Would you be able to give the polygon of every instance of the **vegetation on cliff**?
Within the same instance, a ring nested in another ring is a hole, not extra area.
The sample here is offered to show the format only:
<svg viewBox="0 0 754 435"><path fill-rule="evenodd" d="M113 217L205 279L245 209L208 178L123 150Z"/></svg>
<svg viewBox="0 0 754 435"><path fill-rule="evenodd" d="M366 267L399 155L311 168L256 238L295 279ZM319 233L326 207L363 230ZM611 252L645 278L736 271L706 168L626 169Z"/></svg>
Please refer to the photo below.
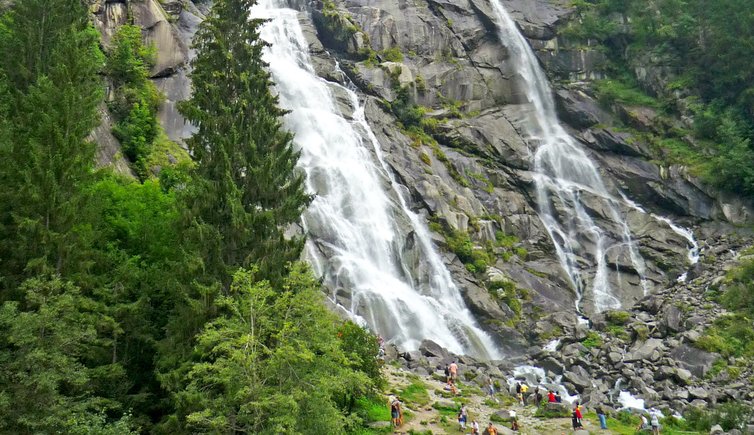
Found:
<svg viewBox="0 0 754 435"><path fill-rule="evenodd" d="M262 60L257 21L248 26L246 17L253 0L219 0L198 34L193 97L181 109L199 130L191 142L194 166L165 170L165 176L137 181L94 168L94 145L87 138L97 124L106 72L117 84L112 109L119 113L115 131L138 166L157 136L154 114L156 93L146 76L151 51L142 45L137 28L123 26L114 39L114 50L105 59L85 5L79 0L31 0L18 3L0 17L0 327L0 433L175 433L248 431L257 433L306 432L316 425L336 434L360 425L359 409L380 381L376 338L358 326L338 320L325 307L319 284L304 265L296 262L304 240L283 235L309 201L295 167L298 155L292 148L290 134L282 130L277 99L270 92L270 79Z"/></svg>
<svg viewBox="0 0 754 435"><path fill-rule="evenodd" d="M754 193L754 71L754 6L748 2L725 0L711 3L703 0L662 0L650 2L638 0L576 0L577 19L563 31L563 36L574 39L596 41L609 58L605 68L610 80L597 84L597 92L607 100L629 105L654 106L671 115L687 117L693 122L666 126L662 134L653 141L666 159L686 164L713 184L728 190L749 195ZM657 99L642 95L639 86ZM648 75L658 75L659 80L647 79Z"/></svg>

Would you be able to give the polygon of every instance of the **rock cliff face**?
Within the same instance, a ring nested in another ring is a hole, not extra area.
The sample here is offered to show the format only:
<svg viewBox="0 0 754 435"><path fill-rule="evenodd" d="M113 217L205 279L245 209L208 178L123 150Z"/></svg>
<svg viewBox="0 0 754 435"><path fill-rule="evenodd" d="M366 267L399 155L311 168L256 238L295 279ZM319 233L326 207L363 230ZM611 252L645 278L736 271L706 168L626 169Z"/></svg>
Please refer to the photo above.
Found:
<svg viewBox="0 0 754 435"><path fill-rule="evenodd" d="M332 3L312 2L315 30L308 31L320 75L337 81L333 59L337 59L367 99L367 117L378 136L394 172L411 191L415 206L449 229L468 233L480 247L495 242L496 232L514 236L527 255L499 258L485 275L468 273L456 258L447 259L464 289L468 305L491 327L508 336L507 341L524 340L498 323L517 316L485 289L493 281L511 281L525 291L523 320L536 320L541 314L574 309L576 296L559 266L551 241L538 216L532 177L532 151L521 137L522 113L530 110L520 84L523 78L506 63L508 49L497 40L494 15L487 0L446 1L346 0ZM621 210L647 264L646 276L652 292L666 287L691 266L688 260L689 241L667 223L650 215L668 216L681 225L693 227L702 240L728 230L729 225L750 222L752 208L743 200L723 196L686 173L683 167L658 167L648 146L610 126L613 118L594 101L580 81L600 77L594 70L600 54L571 45L557 36L558 28L567 22L572 12L567 1L508 1L504 2L550 76L560 83L555 89L561 119L598 164L609 190L617 196L621 191L649 213L627 206ZM399 121L386 106L397 101L399 87L405 87L412 103L425 107L423 116L433 119L430 134L437 143L417 140L415 132L397 127ZM611 268L621 270L611 277L624 307L629 307L645 296L637 273L622 254L610 257ZM605 210L587 200L589 211L602 227L612 231L614 240L620 240L619 228L612 228ZM652 129L652 112L645 109L623 108L635 122ZM581 304L585 313L593 312L589 293ZM594 265L594 258L579 258L581 263ZM312 25L302 13L304 26Z"/></svg>
<svg viewBox="0 0 754 435"><path fill-rule="evenodd" d="M522 349L544 337L520 332L549 316L575 311L577 296L558 262L553 245L537 213L530 148L520 134L523 113L531 110L520 85L523 78L506 61L509 49L497 39L494 15L488 0L349 0L305 2L290 0L290 7L298 9L318 73L329 81L354 82L366 102L366 115L397 178L409 189L413 207L438 224L437 244L444 245L443 234L467 232L480 249L486 247L496 255L486 272L470 272L451 251L444 256L471 310L512 349ZM610 126L613 118L591 97L581 81L600 77L595 68L602 55L558 38L558 29L573 15L567 0L504 0L505 7L511 12L550 77L560 85L554 87L561 119L599 165L607 187L617 196L620 191L649 211L694 229L703 246L735 225L751 222L751 208L747 202L720 194L686 173L683 167L658 167L646 145ZM191 2L123 1L97 0L91 8L106 47L118 25L131 21L143 27L144 40L155 44L159 56L151 74L166 98L158 116L169 137L179 143L192 132L175 109L175 102L186 98L191 90L186 71L191 37L202 17L202 10ZM691 266L688 261L689 241L664 222L636 208L621 209L646 262L650 291L664 289ZM645 296L638 275L625 256L617 254L609 258L614 286L624 307L629 307ZM401 86L407 91L409 103L419 106L429 127L422 130L430 140L400 125L395 115ZM105 124L93 134L101 146L100 163L127 170L117 152L117 144ZM638 108L624 108L628 117L642 128L652 129L652 113ZM503 287L512 282L523 309L512 308L513 303L486 289ZM619 241L620 236L596 201L588 212ZM581 308L588 314L594 312L590 294L585 295ZM578 258L587 267L594 264L595 258ZM336 60L349 75L345 78L336 68ZM341 98L345 114L353 109Z"/></svg>
<svg viewBox="0 0 754 435"><path fill-rule="evenodd" d="M192 2L147 0L134 1L128 0L91 0L90 8L95 26L101 35L104 50L110 49L111 40L120 25L133 24L142 28L142 35L145 43L154 45L156 49L156 60L151 72L152 79L165 98L158 112L158 119L168 137L175 142L182 143L191 133L191 127L185 123L183 118L176 109L176 103L187 98L190 91L190 82L187 76L187 68L191 55L190 47L191 39L203 17L203 8L209 7L207 3L200 7ZM112 121L104 103L100 111L102 115L102 123L92 134L92 139L99 144L97 157L99 166L112 165L117 172L129 175L133 174L124 158L120 153L120 146L117 140L112 134Z"/></svg>

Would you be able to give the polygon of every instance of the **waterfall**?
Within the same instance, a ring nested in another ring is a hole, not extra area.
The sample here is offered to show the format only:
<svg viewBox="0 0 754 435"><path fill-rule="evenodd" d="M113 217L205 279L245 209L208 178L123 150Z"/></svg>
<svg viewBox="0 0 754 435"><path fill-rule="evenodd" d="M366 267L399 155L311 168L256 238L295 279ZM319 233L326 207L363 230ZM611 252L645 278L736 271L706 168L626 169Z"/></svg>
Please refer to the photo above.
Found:
<svg viewBox="0 0 754 435"><path fill-rule="evenodd" d="M488 359L500 356L489 336L479 328L431 242L430 235L419 217L409 209L402 195L403 188L394 180L382 156L380 145L365 119L364 108L352 90L324 80L316 75L309 58L308 47L299 23L297 12L287 8L284 0L262 0L250 11L253 17L270 19L261 30L261 37L271 44L264 53L283 108L291 111L284 118L285 126L295 134L295 143L302 150L299 165L305 172L307 187L316 197L302 218L309 235L307 252L316 271L332 291L332 302L343 303L350 315L404 349L416 349L423 339L431 339L452 352ZM333 91L346 96L354 110L350 115L338 107Z"/></svg>
<svg viewBox="0 0 754 435"><path fill-rule="evenodd" d="M559 260L577 294L576 309L580 312L583 295L591 289L596 312L621 307L621 302L613 290L609 278L608 253L614 249L620 250L627 255L633 268L639 274L644 292L648 291L645 275L645 263L631 237L630 230L618 207L619 201L609 194L595 165L580 146L558 122L554 101L548 82L532 50L499 0L490 0L497 17L498 35L502 44L509 49L509 61L521 80L522 91L533 108L524 113L523 126L527 141L536 148L534 155L534 177L539 215L553 243ZM599 211L620 236L620 240L611 239L608 232L590 216L589 210ZM585 259L596 264L590 289L587 288L588 277L583 263Z"/></svg>

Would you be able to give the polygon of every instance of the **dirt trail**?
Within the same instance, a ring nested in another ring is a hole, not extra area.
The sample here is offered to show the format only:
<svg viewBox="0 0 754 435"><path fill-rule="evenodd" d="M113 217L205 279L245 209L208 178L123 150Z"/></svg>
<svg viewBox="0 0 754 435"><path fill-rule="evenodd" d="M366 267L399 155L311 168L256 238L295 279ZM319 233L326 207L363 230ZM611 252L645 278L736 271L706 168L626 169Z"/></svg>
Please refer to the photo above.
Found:
<svg viewBox="0 0 754 435"><path fill-rule="evenodd" d="M573 434L570 418L554 418L546 419L534 417L536 409L532 406L523 407L519 404L511 404L511 398L504 395L497 395L498 402L492 407L488 396L483 393L476 384L460 382L460 395L454 397L445 388L445 383L431 377L418 378L426 385L429 401L425 404L421 405L405 400L404 408L410 413L404 424L392 432L398 434L420 433L445 434L471 434L471 421L476 420L479 424L481 433L488 424L492 415L499 411L507 416L510 409L515 410L521 426L519 433L509 430L509 423L492 422L500 434L519 434L523 435L546 434ZM384 371L392 392L401 392L412 383L416 376L408 371L388 365ZM461 430L456 418L456 413L442 412L432 407L436 403L458 406L459 401L467 405L469 416L466 432ZM591 421L584 419L584 429L593 434L612 434L611 430L600 430L598 425Z"/></svg>

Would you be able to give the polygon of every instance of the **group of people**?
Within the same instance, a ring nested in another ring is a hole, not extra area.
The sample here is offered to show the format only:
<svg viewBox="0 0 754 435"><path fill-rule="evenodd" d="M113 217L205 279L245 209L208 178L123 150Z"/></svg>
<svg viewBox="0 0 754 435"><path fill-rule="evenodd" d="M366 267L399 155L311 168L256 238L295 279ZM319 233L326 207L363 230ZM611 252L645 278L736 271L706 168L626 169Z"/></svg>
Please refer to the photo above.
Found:
<svg viewBox="0 0 754 435"><path fill-rule="evenodd" d="M447 385L447 389L451 391L455 396L459 393L456 385L457 381L458 373L458 366L455 360L450 364L446 365L445 370L445 374Z"/></svg>
<svg viewBox="0 0 754 435"><path fill-rule="evenodd" d="M403 415L401 402L399 396L390 396L388 400L391 412L391 422L394 428L403 425ZM454 395L458 394L457 384L458 376L458 364L454 361L445 367L445 376L448 390L452 391ZM660 435L659 414L653 410L650 414L650 419L641 414L641 423L637 430L644 430L651 429L653 435ZM583 429L583 408L577 400L571 414L573 430ZM472 435L498 435L497 429L491 421L481 434L479 423L474 419L469 426ZM515 388L517 401L524 407L526 403L526 397L529 387L517 381ZM466 431L469 418L468 410L465 405L461 405L457 418L461 430ZM595 410L598 417L601 429L607 429L606 414L601 406L597 406ZM492 379L488 378L485 384L486 393L497 402L495 385ZM547 403L562 403L562 396L553 390L547 390ZM512 430L517 431L521 429L515 410L509 410L509 415ZM534 396L534 402L537 406L544 401L539 387L535 387Z"/></svg>
<svg viewBox="0 0 754 435"><path fill-rule="evenodd" d="M660 435L660 414L653 409L650 412L650 419L648 420L646 416L642 414L640 417L641 421L639 427L636 429L640 431L650 429L653 435Z"/></svg>

